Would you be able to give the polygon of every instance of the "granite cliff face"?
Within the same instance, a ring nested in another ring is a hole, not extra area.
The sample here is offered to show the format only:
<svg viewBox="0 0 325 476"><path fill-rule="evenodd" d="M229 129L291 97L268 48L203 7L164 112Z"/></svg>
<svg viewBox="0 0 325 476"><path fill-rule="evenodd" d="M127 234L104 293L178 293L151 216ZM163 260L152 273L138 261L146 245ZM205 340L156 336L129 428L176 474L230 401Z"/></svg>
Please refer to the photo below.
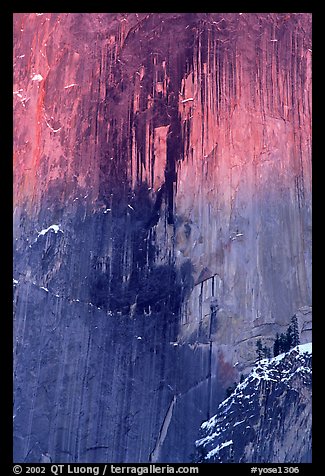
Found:
<svg viewBox="0 0 325 476"><path fill-rule="evenodd" d="M228 385L250 370L256 359L255 346L258 337L268 346L296 313L303 344L311 338L311 16L307 14L134 13L128 14L84 14L32 13L14 15L14 362L15 391L14 412L14 461L38 461L46 451L55 462L148 462L187 462L193 455L199 426L216 412Z"/></svg>
<svg viewBox="0 0 325 476"><path fill-rule="evenodd" d="M198 450L200 462L221 463L239 462L244 463L250 462L263 463L307 463L312 461L312 436L311 432L312 422L312 344L304 344L296 347L288 353L280 355L270 360L265 359L258 363L251 373L243 382L238 385L233 394L219 405L217 414L201 426L202 437L196 443Z"/></svg>

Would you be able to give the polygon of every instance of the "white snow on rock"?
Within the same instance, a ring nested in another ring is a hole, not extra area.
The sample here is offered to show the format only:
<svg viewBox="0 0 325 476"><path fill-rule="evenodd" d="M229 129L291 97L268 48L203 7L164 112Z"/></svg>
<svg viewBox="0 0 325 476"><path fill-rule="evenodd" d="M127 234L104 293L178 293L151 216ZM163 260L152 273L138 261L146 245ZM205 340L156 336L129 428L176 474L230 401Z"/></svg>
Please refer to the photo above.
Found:
<svg viewBox="0 0 325 476"><path fill-rule="evenodd" d="M229 446L229 445L233 444L233 440L229 440L217 446L217 447L213 449L207 454L206 459L208 459L218 453L219 453L219 451L225 447Z"/></svg>
<svg viewBox="0 0 325 476"><path fill-rule="evenodd" d="M299 352L303 353L307 353L312 354L312 342L304 344L302 344L298 345Z"/></svg>
<svg viewBox="0 0 325 476"><path fill-rule="evenodd" d="M242 420L238 422L237 422L232 426L235 427L241 424L246 422L246 420Z"/></svg>
<svg viewBox="0 0 325 476"><path fill-rule="evenodd" d="M51 230L52 230L56 233L60 232L62 233L64 232L60 229L60 225L53 224L55 225L52 225L38 233L38 237L41 236L43 236Z"/></svg>
<svg viewBox="0 0 325 476"><path fill-rule="evenodd" d="M233 394L219 404L219 410L226 411L227 407L230 408L234 402L234 398L240 399L244 397L243 391L250 383L254 382L255 390L261 381L278 381L278 368L284 358L291 354L296 353L296 360L303 354L312 354L312 343L307 343L298 345L290 350L289 352L280 354L277 356L270 359L263 359L253 368L251 372L242 383L238 384ZM307 367L300 366L293 374L291 370L282 370L282 382L287 382L295 373L311 373L311 370ZM201 428L207 431L213 430L217 426L218 415L215 415L208 420L202 423ZM208 440L208 436L196 442L197 443L202 442L206 443ZM215 433L211 436L215 437L221 434L217 431L218 434ZM248 396L250 397L256 393L252 393Z"/></svg>
<svg viewBox="0 0 325 476"><path fill-rule="evenodd" d="M233 241L237 239L236 238L244 236L243 233L237 233L235 235L231 236L230 235L230 239Z"/></svg>
<svg viewBox="0 0 325 476"><path fill-rule="evenodd" d="M244 389L251 380L256 380L256 386L262 380L277 381L276 375L273 372L277 372L277 368L279 364L284 358L292 353L297 353L296 358L299 358L299 354L307 353L312 354L312 343L307 343L298 345L290 350L289 352L280 354L277 356L270 359L265 359L261 360L257 366L253 368L251 373L242 383L237 386L236 392ZM282 371L283 374L290 373L289 369L288 371ZM228 399L223 402L224 404Z"/></svg>
<svg viewBox="0 0 325 476"><path fill-rule="evenodd" d="M61 127L57 128L59 129L54 129L45 118L46 125L50 128L52 132L56 133L58 132L63 128Z"/></svg>
<svg viewBox="0 0 325 476"><path fill-rule="evenodd" d="M49 290L48 289L44 287L40 287L40 289L45 290L43 291L49 292Z"/></svg>
<svg viewBox="0 0 325 476"><path fill-rule="evenodd" d="M14 279L13 280L13 284L18 284L18 280Z"/></svg>
<svg viewBox="0 0 325 476"><path fill-rule="evenodd" d="M205 421L201 426L202 429L205 429L209 430L215 426L217 421L217 417L216 415L212 417L211 416L210 420ZM218 436L218 434L214 435L211 436ZM222 402L223 404L226 400L223 402Z"/></svg>
<svg viewBox="0 0 325 476"><path fill-rule="evenodd" d="M41 74L36 74L32 77L32 81L38 81L38 82L43 80L44 79Z"/></svg>
<svg viewBox="0 0 325 476"><path fill-rule="evenodd" d="M190 97L192 98L188 98L181 101L182 103L186 103L190 101L194 101L194 98Z"/></svg>

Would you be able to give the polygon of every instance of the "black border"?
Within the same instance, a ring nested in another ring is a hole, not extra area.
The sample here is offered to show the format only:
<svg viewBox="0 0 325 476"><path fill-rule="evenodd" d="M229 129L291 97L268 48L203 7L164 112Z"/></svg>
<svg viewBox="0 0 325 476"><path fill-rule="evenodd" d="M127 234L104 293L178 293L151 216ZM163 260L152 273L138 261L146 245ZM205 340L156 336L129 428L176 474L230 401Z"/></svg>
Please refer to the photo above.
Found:
<svg viewBox="0 0 325 476"><path fill-rule="evenodd" d="M43 2L25 2L21 4L14 2L2 9L0 17L1 25L1 48L2 52L1 77L2 81L1 108L3 123L1 127L2 149L1 175L2 179L0 188L2 209L1 225L1 271L3 296L2 301L2 342L1 349L3 354L1 358L1 411L0 428L2 433L0 457L0 468L5 467L9 469L8 474L12 474L13 448L12 443L13 364L12 355L12 341L13 337L12 324L12 218L13 174L12 167L13 129L12 87L13 67L12 55L13 35L12 29L13 13L29 12L43 9L57 12L68 13L77 12L73 5L69 8L67 1L60 6L57 1L51 5ZM313 328L314 379L313 388L313 463L306 465L291 464L301 468L300 474L315 474L315 465L322 464L322 452L323 428L321 420L322 408L323 367L321 322L323 317L320 307L320 292L322 269L316 270L319 264L320 244L322 237L322 216L318 216L317 212L322 205L321 184L322 177L321 170L317 173L317 169L321 163L320 140L317 133L317 127L320 123L320 107L321 89L317 87L322 79L321 67L323 62L322 41L323 14L319 5L315 6L309 1L300 6L297 2L261 3L246 2L236 6L224 4L224 10L230 13L240 11L252 13L257 12L287 12L312 13L313 17L313 156L313 203L314 207L313 220L314 255L313 274L314 317ZM154 6L161 8L156 13L166 13L170 11L183 13L187 10L172 2L170 6L166 1L163 5L165 12L161 12L162 6L160 2L146 6L144 2L137 4L133 2L128 5L118 3L91 2L79 11L91 13L102 12L108 8L113 13L123 10L129 12L152 11ZM233 471L240 470L239 474L250 474L251 466L264 467L279 467L275 464L234 464L200 464L200 473L216 469L216 473L223 474ZM200 2L195 5L186 5L191 11L204 12L220 10L223 5L214 3L205 6ZM146 464L137 464L133 466L146 466ZM317 272L321 273L318 279Z"/></svg>

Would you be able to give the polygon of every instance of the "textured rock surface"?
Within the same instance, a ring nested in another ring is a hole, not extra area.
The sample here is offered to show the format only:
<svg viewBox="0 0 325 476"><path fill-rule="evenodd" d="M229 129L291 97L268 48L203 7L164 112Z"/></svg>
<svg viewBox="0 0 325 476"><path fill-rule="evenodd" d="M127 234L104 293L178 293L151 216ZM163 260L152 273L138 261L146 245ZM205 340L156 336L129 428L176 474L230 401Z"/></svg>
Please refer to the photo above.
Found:
<svg viewBox="0 0 325 476"><path fill-rule="evenodd" d="M232 462L306 463L312 461L312 436L311 432L312 418L312 358L311 343L295 347L288 353L269 360L263 360L255 367L250 375L238 386L230 397L220 404L217 414L208 421L203 423L201 429L203 437L196 442L201 462L217 462L221 463Z"/></svg>
<svg viewBox="0 0 325 476"><path fill-rule="evenodd" d="M311 339L311 18L310 14L223 14L215 13L143 14L30 14L14 15L14 161L15 445L15 461L37 461L48 451L53 461L190 461L199 425L215 413L227 387L254 364L256 338L271 346L275 333L283 331L296 313L303 343Z"/></svg>

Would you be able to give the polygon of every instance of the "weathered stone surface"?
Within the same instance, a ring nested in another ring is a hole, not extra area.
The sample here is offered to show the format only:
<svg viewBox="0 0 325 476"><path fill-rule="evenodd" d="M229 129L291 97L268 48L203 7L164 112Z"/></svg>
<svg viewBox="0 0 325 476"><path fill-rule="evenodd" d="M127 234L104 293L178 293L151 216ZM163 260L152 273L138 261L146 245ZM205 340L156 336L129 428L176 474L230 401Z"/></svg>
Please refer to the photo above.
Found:
<svg viewBox="0 0 325 476"><path fill-rule="evenodd" d="M288 354L283 354L271 360L263 360L255 367L250 375L238 386L230 397L220 404L218 411L210 420L202 424L201 431L203 437L196 442L200 462L215 462L224 463L228 462L285 463L307 463L312 461L312 436L311 432L312 420L312 358L311 343L295 347Z"/></svg>
<svg viewBox="0 0 325 476"><path fill-rule="evenodd" d="M311 321L311 14L132 13L122 14L23 13L14 15L14 241L15 315L15 461L38 461L47 453L54 462L75 461L190 461L199 425L215 413L227 387L254 365L256 339L271 347L275 334L283 331L296 313L303 343L310 341Z"/></svg>

